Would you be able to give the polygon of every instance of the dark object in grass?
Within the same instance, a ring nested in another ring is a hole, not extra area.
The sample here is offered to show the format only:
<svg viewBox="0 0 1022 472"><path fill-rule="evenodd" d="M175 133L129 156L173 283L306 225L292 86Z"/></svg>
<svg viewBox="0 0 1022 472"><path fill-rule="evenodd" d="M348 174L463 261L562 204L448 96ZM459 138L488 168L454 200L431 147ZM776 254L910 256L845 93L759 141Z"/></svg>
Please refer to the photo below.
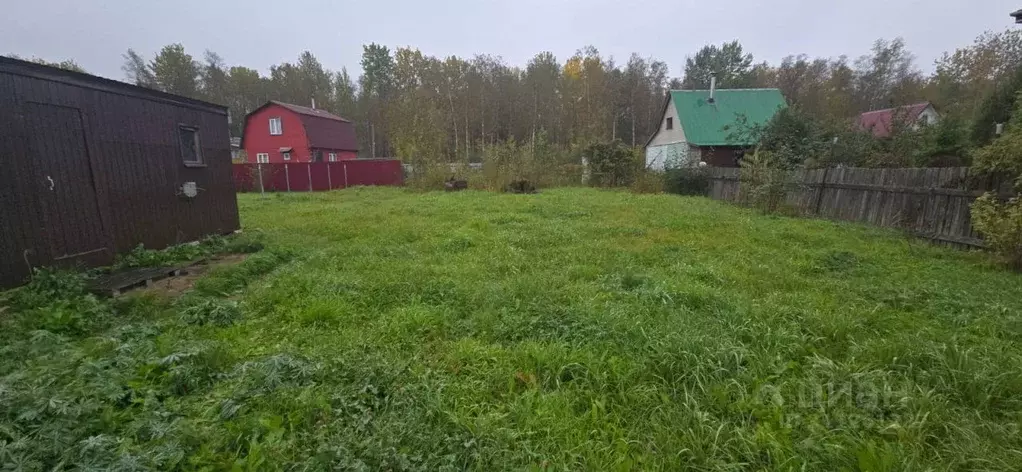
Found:
<svg viewBox="0 0 1022 472"><path fill-rule="evenodd" d="M452 175L444 184L445 191L459 191L467 189L468 185L467 180L456 180Z"/></svg>
<svg viewBox="0 0 1022 472"><path fill-rule="evenodd" d="M177 276L184 272L184 268L192 264L188 264L172 267L146 268L136 268L112 273L96 279L91 285L91 291L98 294L116 297L130 289L145 286L150 286L156 281L169 277Z"/></svg>
<svg viewBox="0 0 1022 472"><path fill-rule="evenodd" d="M509 183L505 188L505 192L519 194L532 194L537 193L536 187L527 180L516 180Z"/></svg>

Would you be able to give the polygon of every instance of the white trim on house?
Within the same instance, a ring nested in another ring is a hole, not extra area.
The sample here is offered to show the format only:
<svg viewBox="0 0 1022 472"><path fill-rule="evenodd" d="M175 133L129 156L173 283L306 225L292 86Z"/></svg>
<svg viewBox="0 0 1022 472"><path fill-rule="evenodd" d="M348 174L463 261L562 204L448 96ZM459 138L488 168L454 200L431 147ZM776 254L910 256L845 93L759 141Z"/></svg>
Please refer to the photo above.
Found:
<svg viewBox="0 0 1022 472"><path fill-rule="evenodd" d="M256 155L256 159L257 163L269 163L269 154L267 153L257 153Z"/></svg>
<svg viewBox="0 0 1022 472"><path fill-rule="evenodd" d="M330 153L328 153L328 161L331 162L336 162L337 154L332 152Z"/></svg>

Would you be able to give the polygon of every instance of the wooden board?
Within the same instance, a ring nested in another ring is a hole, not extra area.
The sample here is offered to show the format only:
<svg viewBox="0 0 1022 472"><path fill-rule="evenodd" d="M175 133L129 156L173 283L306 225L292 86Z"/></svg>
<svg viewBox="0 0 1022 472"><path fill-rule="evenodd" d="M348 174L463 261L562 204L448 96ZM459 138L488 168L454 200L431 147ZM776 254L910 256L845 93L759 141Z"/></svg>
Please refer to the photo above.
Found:
<svg viewBox="0 0 1022 472"><path fill-rule="evenodd" d="M153 282L166 278L180 275L186 272L182 267L162 267L158 268L135 268L110 274L99 278L92 282L90 289L94 293L116 297L128 290L135 288L151 286Z"/></svg>

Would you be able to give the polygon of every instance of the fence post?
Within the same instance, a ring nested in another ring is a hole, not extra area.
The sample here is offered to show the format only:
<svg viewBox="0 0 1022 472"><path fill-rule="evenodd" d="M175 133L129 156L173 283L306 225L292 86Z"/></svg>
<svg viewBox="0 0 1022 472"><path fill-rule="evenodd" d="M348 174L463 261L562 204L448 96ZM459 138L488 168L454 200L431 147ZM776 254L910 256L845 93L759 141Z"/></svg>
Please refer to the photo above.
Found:
<svg viewBox="0 0 1022 472"><path fill-rule="evenodd" d="M263 179L261 164L257 164L257 166L259 181L260 191L261 195L265 195L265 188L264 184Z"/></svg>
<svg viewBox="0 0 1022 472"><path fill-rule="evenodd" d="M344 185L346 189L349 185L348 184L348 175L346 163L343 165L344 171Z"/></svg>
<svg viewBox="0 0 1022 472"><path fill-rule="evenodd" d="M287 164L286 163L284 164L285 174L286 185L287 193L291 191L289 175L289 169Z"/></svg>
<svg viewBox="0 0 1022 472"><path fill-rule="evenodd" d="M312 192L313 190L312 182L311 177L311 163L308 164L307 170L309 185L309 191Z"/></svg>
<svg viewBox="0 0 1022 472"><path fill-rule="evenodd" d="M826 181L830 167L824 169L822 178L818 188L818 192L817 197L815 204L814 214L819 215L820 213L822 202L824 190L826 186Z"/></svg>
<svg viewBox="0 0 1022 472"><path fill-rule="evenodd" d="M328 190L332 190L332 184L331 171L332 167L329 162L325 165L327 166L328 176Z"/></svg>

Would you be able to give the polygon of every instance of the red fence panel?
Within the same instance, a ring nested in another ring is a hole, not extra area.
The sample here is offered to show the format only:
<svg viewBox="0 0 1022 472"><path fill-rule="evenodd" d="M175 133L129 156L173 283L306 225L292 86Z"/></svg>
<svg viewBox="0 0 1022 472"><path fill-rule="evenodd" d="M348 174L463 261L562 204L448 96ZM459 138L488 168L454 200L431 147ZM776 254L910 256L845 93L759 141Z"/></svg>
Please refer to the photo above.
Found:
<svg viewBox="0 0 1022 472"><path fill-rule="evenodd" d="M254 191L286 191L297 192L334 190L356 185L380 185L399 186L403 184L403 174L400 160L347 160L335 162L270 164L235 164L233 170L234 181L239 192Z"/></svg>
<svg viewBox="0 0 1022 472"><path fill-rule="evenodd" d="M258 189L254 183L253 173L256 169L255 165L245 164L239 164L232 167L235 186L236 190L240 192L258 191Z"/></svg>
<svg viewBox="0 0 1022 472"><path fill-rule="evenodd" d="M262 164L261 167L263 175L263 181L265 186L265 190L270 191L291 191L289 179L290 175L288 164Z"/></svg>
<svg viewBox="0 0 1022 472"><path fill-rule="evenodd" d="M329 171L329 163L323 162L309 164L311 185L311 189L314 191L323 191L332 190L332 180Z"/></svg>

